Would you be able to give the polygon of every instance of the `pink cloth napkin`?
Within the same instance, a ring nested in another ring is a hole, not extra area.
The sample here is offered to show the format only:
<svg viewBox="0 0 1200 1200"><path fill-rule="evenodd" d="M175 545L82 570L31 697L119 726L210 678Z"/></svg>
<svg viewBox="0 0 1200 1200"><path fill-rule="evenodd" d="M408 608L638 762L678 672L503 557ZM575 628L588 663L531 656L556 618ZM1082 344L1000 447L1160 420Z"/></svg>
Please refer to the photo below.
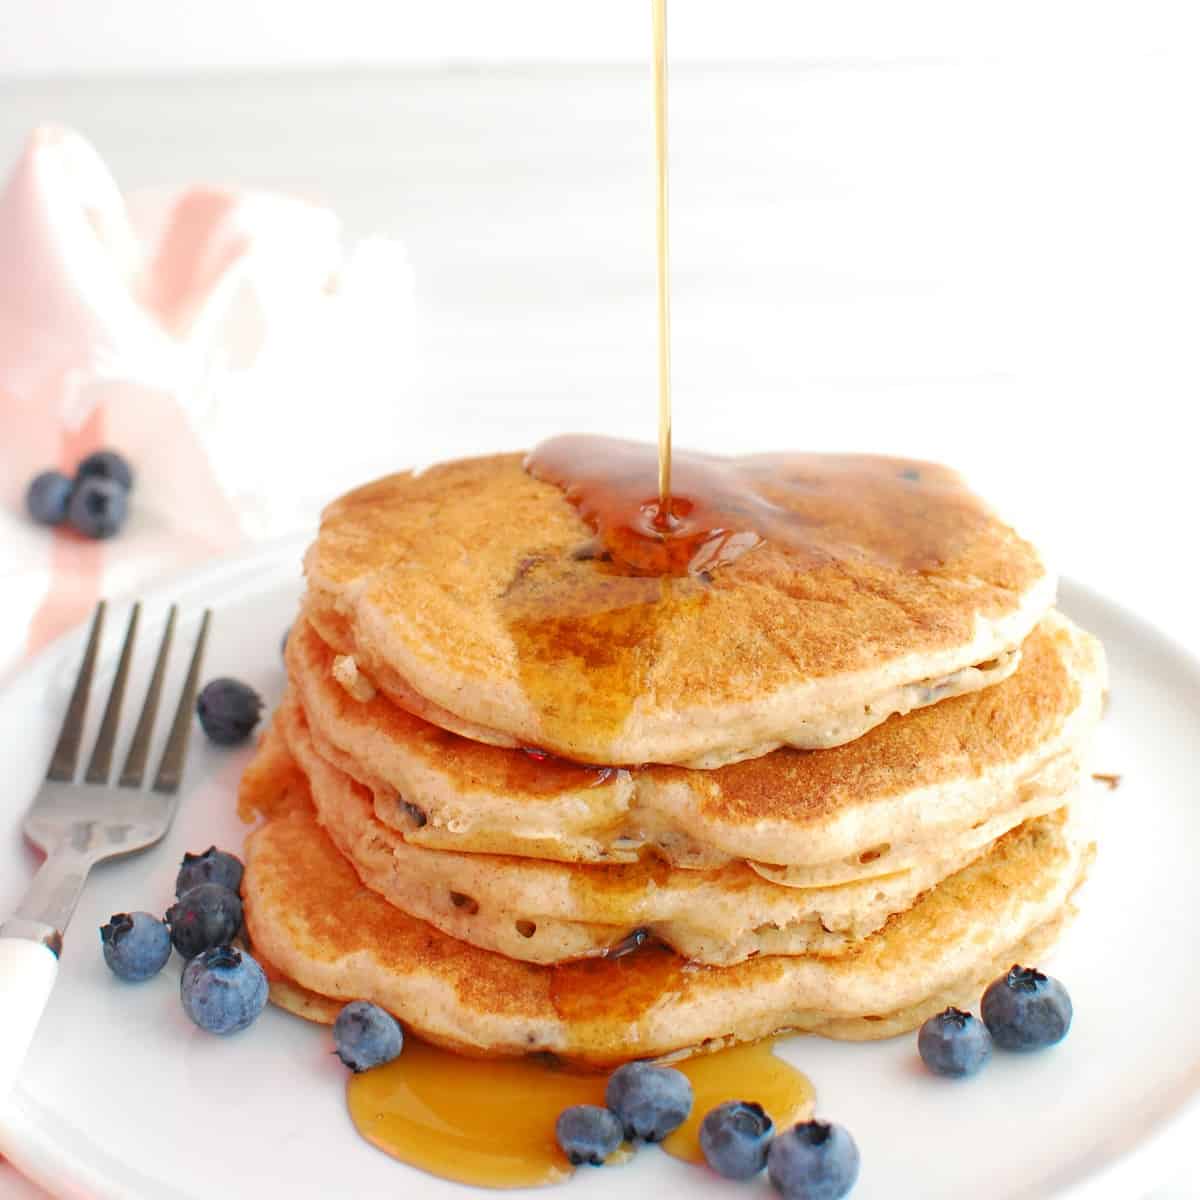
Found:
<svg viewBox="0 0 1200 1200"><path fill-rule="evenodd" d="M46 1200L49 1194L27 1179L0 1158L0 1200Z"/></svg>
<svg viewBox="0 0 1200 1200"><path fill-rule="evenodd" d="M86 618L98 598L141 588L156 576L260 538L305 527L337 485L336 462L352 477L358 448L396 435L404 412L399 400L411 349L412 291L408 261L398 241L368 238L347 252L334 213L294 197L206 185L124 196L95 150L72 131L46 125L33 131L0 197L0 681L51 639ZM116 538L102 542L34 525L24 513L24 490L35 473L54 466L69 474L84 455L103 447L118 449L133 465L136 478L128 524ZM29 1200L44 1194L0 1159L0 1200Z"/></svg>
<svg viewBox="0 0 1200 1200"><path fill-rule="evenodd" d="M332 490L330 463L350 463L400 430L403 372L411 360L412 290L407 258L399 242L368 238L347 252L334 213L294 197L211 186L193 186L124 196L98 155L78 134L48 125L33 132L0 197L0 429L0 677L46 642L84 618L100 595L124 592L166 572L262 537L303 528ZM69 473L84 455L102 446L118 449L133 463L137 478L129 523L121 535L103 543L37 527L23 513L23 492L31 476L51 465Z"/></svg>

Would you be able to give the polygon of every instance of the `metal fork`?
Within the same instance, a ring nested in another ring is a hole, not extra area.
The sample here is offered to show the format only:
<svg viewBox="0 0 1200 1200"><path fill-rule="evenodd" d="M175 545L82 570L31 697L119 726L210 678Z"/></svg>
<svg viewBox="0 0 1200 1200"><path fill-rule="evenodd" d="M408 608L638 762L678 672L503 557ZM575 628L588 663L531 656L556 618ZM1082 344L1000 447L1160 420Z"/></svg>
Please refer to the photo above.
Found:
<svg viewBox="0 0 1200 1200"><path fill-rule="evenodd" d="M63 936L93 865L151 847L165 836L173 819L189 740L198 681L211 613L204 612L183 688L157 771L148 790L141 788L178 612L172 605L137 725L116 787L109 783L122 703L137 634L141 605L134 605L95 746L81 782L74 779L106 607L102 600L96 611L82 662L46 778L23 824L24 834L47 855L14 915L0 926L0 1103L7 1099L56 978Z"/></svg>

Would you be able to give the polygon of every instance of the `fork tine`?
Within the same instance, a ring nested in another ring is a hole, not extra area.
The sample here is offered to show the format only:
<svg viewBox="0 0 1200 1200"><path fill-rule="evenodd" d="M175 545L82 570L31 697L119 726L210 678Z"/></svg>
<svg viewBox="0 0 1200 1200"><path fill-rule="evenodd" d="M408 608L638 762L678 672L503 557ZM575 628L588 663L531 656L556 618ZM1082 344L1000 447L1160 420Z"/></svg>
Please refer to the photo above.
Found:
<svg viewBox="0 0 1200 1200"><path fill-rule="evenodd" d="M156 661L135 732L128 751L119 782L122 787L140 787L144 774L147 757L177 616L177 606L171 605Z"/></svg>
<svg viewBox="0 0 1200 1200"><path fill-rule="evenodd" d="M196 641L188 672L165 748L153 785L153 791L170 794L178 790L188 747L201 665L211 617L211 610L205 610Z"/></svg>
<svg viewBox="0 0 1200 1200"><path fill-rule="evenodd" d="M70 782L74 775L85 718L89 693L103 627L106 603L102 600L97 606L83 660L77 677L64 721L47 773L47 780L59 782Z"/></svg>
<svg viewBox="0 0 1200 1200"><path fill-rule="evenodd" d="M88 783L105 784L108 780L121 710L140 614L140 604L135 603L131 613L116 673L114 678L98 736L84 778Z"/></svg>

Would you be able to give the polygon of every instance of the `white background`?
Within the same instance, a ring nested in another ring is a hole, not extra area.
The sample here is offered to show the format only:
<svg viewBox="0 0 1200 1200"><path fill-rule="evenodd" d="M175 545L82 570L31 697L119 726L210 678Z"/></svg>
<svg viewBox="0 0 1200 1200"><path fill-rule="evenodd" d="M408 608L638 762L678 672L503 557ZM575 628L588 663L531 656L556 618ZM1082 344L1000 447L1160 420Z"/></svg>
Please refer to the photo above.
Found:
<svg viewBox="0 0 1200 1200"><path fill-rule="evenodd" d="M1188 4L779 3L676 0L672 10L677 443L714 449L849 448L896 451L953 462L1049 547L1059 566L1138 608L1198 650L1195 404L1200 387L1200 172L1197 168L1200 56ZM395 444L363 447L360 464L295 461L287 485L319 500L329 477L405 464L405 429L444 455L520 445L567 427L653 437L654 344L647 5L643 0L525 0L424 4L3 0L0 4L0 163L10 161L34 122L55 118L89 135L128 188L206 178L297 191L335 205L354 234L383 229L406 240L416 271L419 317L413 361L379 390L396 415ZM285 397L263 397L280 410L278 458L298 425L336 420L336 396L324 412L289 412Z"/></svg>
<svg viewBox="0 0 1200 1200"><path fill-rule="evenodd" d="M6 0L0 7L0 75L40 75L83 72L167 71L248 66L322 66L448 62L642 62L649 19L648 0L441 0L437 2L341 0L335 6L320 0ZM1138 4L1098 0L1011 0L1003 5L970 0L841 0L674 0L670 14L673 60L762 60L960 55L968 53L1085 56L1106 48L1122 53L1180 51L1192 5L1182 0L1139 0Z"/></svg>

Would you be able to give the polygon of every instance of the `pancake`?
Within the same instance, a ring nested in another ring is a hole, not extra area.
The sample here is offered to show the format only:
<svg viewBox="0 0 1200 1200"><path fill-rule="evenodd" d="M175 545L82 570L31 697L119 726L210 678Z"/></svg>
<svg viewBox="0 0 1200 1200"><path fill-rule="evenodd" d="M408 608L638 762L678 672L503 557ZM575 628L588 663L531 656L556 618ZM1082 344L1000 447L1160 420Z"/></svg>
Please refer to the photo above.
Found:
<svg viewBox="0 0 1200 1200"><path fill-rule="evenodd" d="M812 1022L781 1033L798 1032L844 1041L874 1041L902 1035L920 1026L924 1021L951 1006L967 1011L974 1007L988 984L1006 972L1012 963L1040 963L1052 950L1075 915L1072 903L1058 917L1042 925L968 982L956 984L954 990L931 996L908 1008L864 1018L835 1018L822 1021L816 1016ZM277 1007L317 1024L333 1025L347 999L322 995L305 988L286 976L264 956L257 946L252 950L268 976L270 1001ZM736 1043L734 1039L709 1039L698 1046L656 1057L671 1062L699 1053L711 1053ZM456 1049L463 1053L467 1048L459 1045Z"/></svg>
<svg viewBox="0 0 1200 1200"><path fill-rule="evenodd" d="M859 883L809 889L782 887L765 881L745 864L729 864L712 872L675 869L660 861L610 866L580 866L520 858L436 850L411 845L375 818L372 794L316 752L298 704L290 697L282 703L259 753L279 765L288 787L292 777L282 754L292 755L308 783L317 820L366 885L406 912L465 942L528 962L553 963L603 955L651 936L689 960L721 966L761 955L841 954L911 905L923 893L982 854L991 841L936 856L912 870ZM244 794L243 816L251 817L256 785ZM1070 799L1060 794L1053 808Z"/></svg>
<svg viewBox="0 0 1200 1200"><path fill-rule="evenodd" d="M470 1053L499 1056L543 1052L597 1066L761 1038L783 1030L813 1030L843 1037L885 1036L914 1026L947 996L975 992L1034 944L1039 949L1069 912L1070 899L1092 855L1085 814L1079 804L1025 824L999 841L987 855L941 883L903 914L838 958L771 956L720 968L691 964L663 946L649 945L627 956L550 967L520 962L457 940L392 906L362 882L310 813L293 806L255 831L247 841L243 892L247 932L257 951L300 988L334 1000L367 999L385 1007L425 1040Z"/></svg>
<svg viewBox="0 0 1200 1200"><path fill-rule="evenodd" d="M647 849L674 865L712 870L734 861L750 861L772 882L807 888L874 878L920 867L935 857L978 850L1019 822L1054 807L1077 783L1080 755L1099 716L1106 675L1100 644L1055 612L1027 639L1018 673L993 687L890 720L849 745L816 752L781 749L755 760L706 771L659 766L628 770L600 770L476 743L416 717L381 694L360 702L331 676L335 654L308 622L298 622L289 638L286 663L320 755L375 791L376 816L413 846L584 863L635 862Z"/></svg>
<svg viewBox="0 0 1200 1200"><path fill-rule="evenodd" d="M806 455L739 460L736 471L753 478L776 519L804 532L803 549L770 539L720 569L675 578L626 573L594 542L592 531L559 487L532 477L512 454L442 463L421 474L395 474L351 492L329 506L305 562L309 588L304 610L325 641L372 687L433 723L477 741L508 747L534 746L574 761L610 766L654 762L709 768L762 755L777 747L818 748L851 742L891 716L993 684L1015 669L1017 649L1053 603L1054 582L1034 549L1001 522L946 468L899 459Z"/></svg>

